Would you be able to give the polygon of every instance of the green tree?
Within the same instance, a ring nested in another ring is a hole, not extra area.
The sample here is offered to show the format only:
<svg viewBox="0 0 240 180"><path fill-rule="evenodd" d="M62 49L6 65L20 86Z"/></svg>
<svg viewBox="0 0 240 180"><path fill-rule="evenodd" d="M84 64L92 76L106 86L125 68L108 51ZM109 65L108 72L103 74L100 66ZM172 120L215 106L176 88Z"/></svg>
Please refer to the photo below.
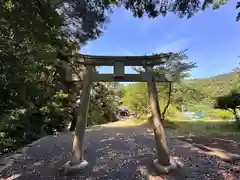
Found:
<svg viewBox="0 0 240 180"><path fill-rule="evenodd" d="M231 110L234 114L236 119L236 121L239 127L240 127L240 118L238 114L238 109L240 105L240 93L237 91L233 91L228 95L222 96L217 98L216 104L215 107L221 109Z"/></svg>
<svg viewBox="0 0 240 180"><path fill-rule="evenodd" d="M128 10L132 11L133 15L136 17L142 17L146 13L149 17L154 18L158 16L164 16L168 14L166 13L173 13L180 17L185 17L189 18L191 17L201 10L204 10L210 6L214 9L216 9L225 4L229 1L227 0L206 0L202 1L198 0L181 0L183 1L175 0L172 1L168 0L161 1L157 0L155 1L135 0L106 0L102 1L107 5L112 4L119 6L123 6Z"/></svg>
<svg viewBox="0 0 240 180"><path fill-rule="evenodd" d="M176 83L180 83L183 78L186 77L189 71L196 66L195 63L188 61L188 58L184 51L182 52L176 53L169 59L165 62L163 66L156 67L153 69L156 77L156 81L158 78L161 79L163 75L164 76L170 75L172 77L173 81L174 82L170 81L166 83L160 82L156 83L159 98L160 100L160 105L161 111L160 109L162 120L165 120L165 116L172 101L173 84ZM140 72L145 71L141 68L137 69L135 68L133 69L137 71L138 72ZM135 101L139 101L138 100L134 94L132 98L135 97ZM146 97L142 99L144 99L146 102L147 98ZM146 92L143 92L147 94L147 90L145 89Z"/></svg>
<svg viewBox="0 0 240 180"><path fill-rule="evenodd" d="M101 9L97 8L92 9L92 5L97 6L97 1L94 5L87 1L82 1L81 9L76 7L80 5L73 1L69 2L72 8L66 8L67 4L62 1L27 1L21 1L7 0L0 3L0 61L1 65L0 78L0 92L1 96L0 101L1 105L0 109L1 127L1 147L6 147L17 146L42 136L48 133L53 133L54 129L61 131L65 128L66 124L73 119L72 109L76 106L76 101L72 101L72 94L79 94L81 85L74 85L66 81L65 77L68 71L63 64L71 64L71 68L79 70L75 62L62 56L62 54L69 53L74 53L79 51L79 43L83 45L87 41L101 36L102 27L105 22L105 15ZM99 108L95 105L93 108Z"/></svg>
<svg viewBox="0 0 240 180"><path fill-rule="evenodd" d="M103 83L94 83L93 86L92 90L92 94L90 98L89 118L89 125L100 124L109 122L117 120L116 119L116 113L118 103L116 98L115 100L116 94L116 93L112 87L109 87L109 84Z"/></svg>
<svg viewBox="0 0 240 180"><path fill-rule="evenodd" d="M124 86L123 104L127 105L132 113L137 115L139 117L149 112L148 94L147 89L146 83L133 83L135 84L130 84L125 87Z"/></svg>
<svg viewBox="0 0 240 180"><path fill-rule="evenodd" d="M196 65L196 64L187 60L189 59L185 53L186 49L185 51L178 53L177 53L164 64L164 67L158 67L155 69L156 75L156 76L160 76L161 74L166 73L171 75L173 79L173 82L162 83L158 83L157 86L158 91L161 96L161 92L165 92L164 94L166 101L165 105L163 108L161 113L162 115L163 120L165 120L165 116L169 106L170 105L172 101L173 83L180 83L181 80L188 76L189 71L197 66Z"/></svg>
<svg viewBox="0 0 240 180"><path fill-rule="evenodd" d="M193 107L194 109L195 104L199 104L203 102L206 98L208 103L209 101L208 96L197 89L195 89L187 84L186 80L182 80L182 82L173 84L172 93L172 103L174 103L178 109L182 109L180 108L184 106L186 109L187 110L191 110Z"/></svg>

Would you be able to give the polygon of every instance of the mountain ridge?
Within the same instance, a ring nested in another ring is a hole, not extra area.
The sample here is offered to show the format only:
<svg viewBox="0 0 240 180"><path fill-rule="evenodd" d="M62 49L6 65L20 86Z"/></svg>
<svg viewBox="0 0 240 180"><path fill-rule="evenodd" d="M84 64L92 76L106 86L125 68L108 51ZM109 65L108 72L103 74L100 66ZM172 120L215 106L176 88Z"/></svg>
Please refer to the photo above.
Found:
<svg viewBox="0 0 240 180"><path fill-rule="evenodd" d="M212 77L206 78L202 78L185 80L185 82L188 86L197 90L209 96L210 97L216 97L220 96L225 95L231 92L231 90L236 89L239 81L239 78L237 72L229 72L231 73L220 74Z"/></svg>

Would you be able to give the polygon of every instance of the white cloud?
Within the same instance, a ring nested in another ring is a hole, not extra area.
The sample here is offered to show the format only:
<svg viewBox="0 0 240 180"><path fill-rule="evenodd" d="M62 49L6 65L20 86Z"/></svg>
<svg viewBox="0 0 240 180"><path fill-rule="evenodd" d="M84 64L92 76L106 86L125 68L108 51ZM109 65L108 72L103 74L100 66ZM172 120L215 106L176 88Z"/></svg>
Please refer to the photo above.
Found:
<svg viewBox="0 0 240 180"><path fill-rule="evenodd" d="M175 41L170 42L166 44L160 46L153 52L156 53L163 53L172 52L176 52L187 49L188 47L189 49L189 44L191 39L189 38L182 38L180 39L179 39Z"/></svg>

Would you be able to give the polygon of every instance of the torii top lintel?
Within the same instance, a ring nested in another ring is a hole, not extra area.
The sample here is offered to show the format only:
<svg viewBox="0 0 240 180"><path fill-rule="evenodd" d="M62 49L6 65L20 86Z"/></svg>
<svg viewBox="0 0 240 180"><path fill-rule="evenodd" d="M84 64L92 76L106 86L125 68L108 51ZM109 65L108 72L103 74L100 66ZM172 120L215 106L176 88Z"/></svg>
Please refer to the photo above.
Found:
<svg viewBox="0 0 240 180"><path fill-rule="evenodd" d="M158 54L146 56L99 56L95 55L75 54L73 57L77 59L75 60L81 64L85 65L104 66L113 66L118 62L124 63L124 66L134 66L157 65L164 64L166 60L167 60L174 56L174 53L160 53L162 54Z"/></svg>

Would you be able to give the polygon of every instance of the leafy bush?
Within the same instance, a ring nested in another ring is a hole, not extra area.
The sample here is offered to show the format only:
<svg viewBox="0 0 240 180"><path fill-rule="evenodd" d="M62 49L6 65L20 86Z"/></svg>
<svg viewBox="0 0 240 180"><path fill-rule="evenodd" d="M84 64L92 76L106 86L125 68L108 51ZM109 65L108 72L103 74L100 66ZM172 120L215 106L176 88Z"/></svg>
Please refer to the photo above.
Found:
<svg viewBox="0 0 240 180"><path fill-rule="evenodd" d="M9 150L10 149L15 149L22 140L24 136L24 123L22 120L22 116L24 115L25 111L24 109L16 109L18 110L13 110L1 116L0 127L0 133L1 131L0 140L0 152L4 152Z"/></svg>
<svg viewBox="0 0 240 180"><path fill-rule="evenodd" d="M116 116L117 102L116 93L114 88L108 86L108 84L100 83L95 83L93 86L92 93L90 97L89 111L88 118L88 125L102 124L104 123L111 122L116 120Z"/></svg>
<svg viewBox="0 0 240 180"><path fill-rule="evenodd" d="M69 96L68 94L63 92L64 91L59 91L58 93L57 91L47 104L39 109L40 113L41 114L43 118L43 122L44 130L49 134L53 133L55 130L59 132L60 132L66 129L66 127L68 124L72 119L72 111L71 107L67 106L69 105Z"/></svg>

